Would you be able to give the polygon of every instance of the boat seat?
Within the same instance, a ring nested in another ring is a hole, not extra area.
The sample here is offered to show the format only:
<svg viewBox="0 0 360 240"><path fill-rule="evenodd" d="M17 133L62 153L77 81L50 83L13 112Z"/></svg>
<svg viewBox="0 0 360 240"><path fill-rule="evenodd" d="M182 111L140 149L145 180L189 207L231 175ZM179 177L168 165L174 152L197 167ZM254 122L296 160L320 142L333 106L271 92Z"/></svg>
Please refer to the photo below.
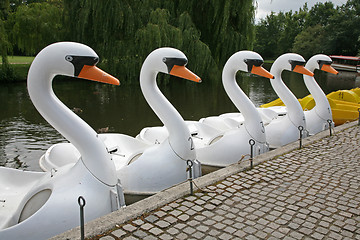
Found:
<svg viewBox="0 0 360 240"><path fill-rule="evenodd" d="M220 133L222 134L219 134L215 136L208 141L208 145L209 145L213 144L221 139L224 135L225 134Z"/></svg>
<svg viewBox="0 0 360 240"><path fill-rule="evenodd" d="M142 152L133 153L128 159L127 165L129 165L134 162L139 158L141 158L139 157L143 154L143 150Z"/></svg>
<svg viewBox="0 0 360 240"><path fill-rule="evenodd" d="M145 149L149 148L151 145L145 142L133 137L127 135L121 134L114 134L108 133L110 134L102 134L102 138L107 139L104 141L107 148L112 148L115 150L111 152L116 169L117 170L129 164L139 157L143 153Z"/></svg>
<svg viewBox="0 0 360 240"><path fill-rule="evenodd" d="M46 201L50 195L44 198L39 200L34 209L34 205L30 206L24 210L25 203L23 198L28 198L29 190L33 188L45 175L51 173L35 172L29 172L10 168L6 168L0 167L0 229L4 229L12 226L20 222L28 217L32 215L32 213L39 209Z"/></svg>
<svg viewBox="0 0 360 240"><path fill-rule="evenodd" d="M215 116L216 117L212 116L214 117L209 117L203 118L198 121L201 123L206 124L220 131L226 131L232 129L225 123L223 118Z"/></svg>
<svg viewBox="0 0 360 240"><path fill-rule="evenodd" d="M224 132L212 127L211 126L204 123L197 122L193 124L196 128L198 132L198 133L194 138L193 136L194 143L196 147L201 147L209 145L214 143L219 140L223 136Z"/></svg>
<svg viewBox="0 0 360 240"><path fill-rule="evenodd" d="M168 132L166 128L162 126L160 127L149 127L142 129L140 133L136 136L136 140L137 139L144 142L148 144L159 144L163 142L168 136Z"/></svg>
<svg viewBox="0 0 360 240"><path fill-rule="evenodd" d="M79 160L81 156L77 149L70 143L59 143L51 146L40 159L39 162L40 168L44 171L51 171L51 169L57 169L66 165L70 164L74 164Z"/></svg>

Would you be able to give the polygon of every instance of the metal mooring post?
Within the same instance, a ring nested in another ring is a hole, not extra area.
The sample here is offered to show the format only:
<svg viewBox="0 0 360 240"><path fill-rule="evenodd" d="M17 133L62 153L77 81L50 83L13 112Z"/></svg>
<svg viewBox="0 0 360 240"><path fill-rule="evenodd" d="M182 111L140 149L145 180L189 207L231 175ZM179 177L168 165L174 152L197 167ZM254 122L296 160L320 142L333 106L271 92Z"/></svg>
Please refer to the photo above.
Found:
<svg viewBox="0 0 360 240"><path fill-rule="evenodd" d="M187 160L187 164L188 166L187 171L189 171L189 176L190 188L190 192L192 196L193 194L193 184L192 180L193 180L192 176L192 172L193 162L191 160Z"/></svg>
<svg viewBox="0 0 360 240"><path fill-rule="evenodd" d="M84 232L84 207L86 203L84 198L81 196L79 196L78 201L78 203L80 207L80 220L81 236L81 240L84 240L85 235Z"/></svg>
<svg viewBox="0 0 360 240"><path fill-rule="evenodd" d="M249 140L250 148L250 166L252 170L253 167L253 148L255 144L255 140L251 139Z"/></svg>
<svg viewBox="0 0 360 240"><path fill-rule="evenodd" d="M327 121L329 125L330 136L332 136L332 121L333 120L329 119Z"/></svg>
<svg viewBox="0 0 360 240"><path fill-rule="evenodd" d="M303 126L299 126L298 128L300 136L299 141L300 148L299 146L300 150L302 147L302 139L304 127Z"/></svg>

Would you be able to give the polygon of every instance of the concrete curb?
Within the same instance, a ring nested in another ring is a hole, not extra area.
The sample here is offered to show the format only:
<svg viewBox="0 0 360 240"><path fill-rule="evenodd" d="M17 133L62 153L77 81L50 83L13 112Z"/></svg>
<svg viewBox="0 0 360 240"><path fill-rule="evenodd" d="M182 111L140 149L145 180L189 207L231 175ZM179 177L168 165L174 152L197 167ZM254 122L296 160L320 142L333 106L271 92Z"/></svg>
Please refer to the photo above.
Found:
<svg viewBox="0 0 360 240"><path fill-rule="evenodd" d="M175 200L190 194L189 183L184 182L162 191L154 195L114 212L89 222L85 226L85 236L90 237L104 233L116 227L117 224L121 224L127 221L135 218L169 203ZM250 168L250 164L249 161L238 163L218 170L196 179L194 181L197 186L201 188L211 185L228 177ZM295 150L299 149L299 142L295 142L261 155L254 157L253 162L254 166L266 161ZM52 238L52 240L76 239L80 239L80 226ZM329 131L325 131L302 140L304 146L308 145L329 136ZM335 134L346 129L357 125L357 121L346 123L335 128Z"/></svg>

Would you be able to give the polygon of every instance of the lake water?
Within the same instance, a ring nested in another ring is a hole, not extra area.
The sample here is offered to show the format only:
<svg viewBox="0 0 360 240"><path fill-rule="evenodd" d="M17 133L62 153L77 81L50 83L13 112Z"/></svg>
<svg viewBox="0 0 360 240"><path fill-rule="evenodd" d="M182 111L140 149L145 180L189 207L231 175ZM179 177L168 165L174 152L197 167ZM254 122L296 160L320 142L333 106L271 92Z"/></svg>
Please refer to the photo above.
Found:
<svg viewBox="0 0 360 240"><path fill-rule="evenodd" d="M94 82L74 79L64 80L55 79L53 85L56 95L71 109L76 109L78 115L96 130L108 127L110 132L116 132L136 136L143 127L161 125L161 123L147 104L138 85L132 86L112 86ZM28 95L25 81L24 83L0 84L0 100L1 104L0 119L0 166L39 171L38 159L51 145L66 140L41 117L32 104ZM216 83L209 83L204 78L202 83L195 83L174 77L167 86L160 86L160 89L186 120L198 120L203 117L237 111L227 96L220 81ZM243 90L257 106L273 100L277 98L268 79L244 74L238 74L238 83ZM334 76L321 72L316 72L315 78L326 93L340 89L350 89L360 85L355 79L356 76L343 73L338 76ZM297 97L305 97L308 93L300 74L284 72L283 77L287 85Z"/></svg>

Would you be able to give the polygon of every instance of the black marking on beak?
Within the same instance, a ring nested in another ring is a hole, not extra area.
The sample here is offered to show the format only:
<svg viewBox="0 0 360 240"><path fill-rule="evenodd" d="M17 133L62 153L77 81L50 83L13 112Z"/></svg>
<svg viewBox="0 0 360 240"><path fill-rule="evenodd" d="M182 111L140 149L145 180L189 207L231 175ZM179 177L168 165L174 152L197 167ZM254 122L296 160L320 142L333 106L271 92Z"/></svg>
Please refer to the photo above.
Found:
<svg viewBox="0 0 360 240"><path fill-rule="evenodd" d="M85 64L86 65L90 66L94 66L98 63L99 59L98 57L88 56L77 56L67 55L66 57L65 55L65 60L71 62L74 66L74 76L78 76Z"/></svg>
<svg viewBox="0 0 360 240"><path fill-rule="evenodd" d="M319 65L320 70L321 68L322 70L322 66L325 65L331 65L332 63L332 61L330 60L319 60L317 61Z"/></svg>
<svg viewBox="0 0 360 240"><path fill-rule="evenodd" d="M251 72L253 67L254 66L258 67L262 66L264 62L262 61L264 60L258 59L244 59L244 62L247 64L248 68L248 72Z"/></svg>
<svg viewBox="0 0 360 240"><path fill-rule="evenodd" d="M168 69L168 72L169 74L174 66L175 65L182 66L186 66L186 65L188 61L186 58L169 58L165 57L162 59L165 64L166 64Z"/></svg>
<svg viewBox="0 0 360 240"><path fill-rule="evenodd" d="M291 70L295 70L294 69L297 65L302 66L306 65L305 64L305 61L290 60L289 59L289 63L290 63L292 68L291 69Z"/></svg>

